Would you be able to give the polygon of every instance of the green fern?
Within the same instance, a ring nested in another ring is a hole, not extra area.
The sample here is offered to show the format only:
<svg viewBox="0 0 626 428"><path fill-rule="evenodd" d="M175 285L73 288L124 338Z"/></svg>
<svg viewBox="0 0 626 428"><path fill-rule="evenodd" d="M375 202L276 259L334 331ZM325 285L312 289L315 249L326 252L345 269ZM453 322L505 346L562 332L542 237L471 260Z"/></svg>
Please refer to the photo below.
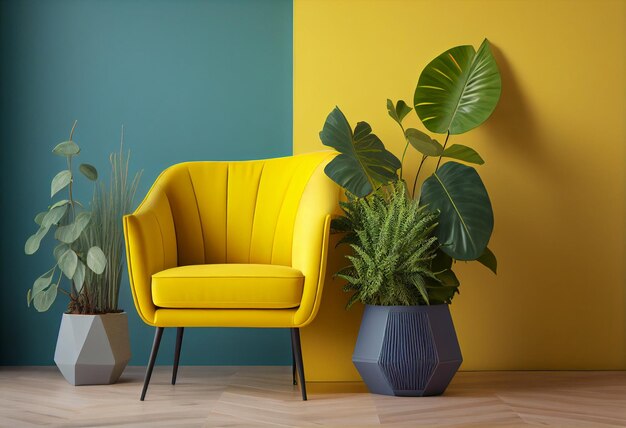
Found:
<svg viewBox="0 0 626 428"><path fill-rule="evenodd" d="M437 255L439 246L433 232L437 224L438 213L430 212L408 196L405 183L400 180L363 198L357 198L348 194L348 200L340 204L344 215L333 220L332 225L333 232L346 233L337 245L346 244L353 250L351 255L345 256L351 263L335 275L345 280L344 291L353 293L348 302L349 308L356 300L366 304L381 305L418 305L438 303L449 303L457 291L458 283L454 284L440 279L445 274L449 278L451 270L433 271L433 261Z"/></svg>

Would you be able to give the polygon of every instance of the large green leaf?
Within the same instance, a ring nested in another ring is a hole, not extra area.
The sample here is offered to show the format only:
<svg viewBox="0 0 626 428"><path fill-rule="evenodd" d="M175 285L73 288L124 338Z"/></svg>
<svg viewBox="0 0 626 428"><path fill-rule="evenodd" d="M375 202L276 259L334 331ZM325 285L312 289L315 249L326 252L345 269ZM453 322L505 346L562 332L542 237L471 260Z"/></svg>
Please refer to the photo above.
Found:
<svg viewBox="0 0 626 428"><path fill-rule="evenodd" d="M373 189L397 179L397 171L401 165L400 161L390 152L386 150L382 142L372 131L370 125L364 122L359 122L353 132L347 120L337 106L328 116L320 135L323 144L335 148L340 154L331 161L325 168L325 172L331 179L354 195L361 197L368 195Z"/></svg>
<svg viewBox="0 0 626 428"><path fill-rule="evenodd" d="M58 192L70 184L72 176L71 171L65 170L58 173L53 179L51 183L51 198Z"/></svg>
<svg viewBox="0 0 626 428"><path fill-rule="evenodd" d="M87 265L94 273L99 274L103 273L107 263L106 257L103 251L97 246L93 246L88 250L87 259Z"/></svg>
<svg viewBox="0 0 626 428"><path fill-rule="evenodd" d="M494 221L492 209L488 194L480 177L474 168L452 161L446 163L423 183L420 201L420 205L428 205L430 210L440 210L439 224L436 230L437 237L442 246L442 250L453 258L459 260L475 260L482 255L489 241L493 228Z"/></svg>
<svg viewBox="0 0 626 428"><path fill-rule="evenodd" d="M58 227L55 233L55 238L60 241L65 243L70 244L77 240L89 222L91 217L91 212L81 212L76 218L74 222L68 225Z"/></svg>
<svg viewBox="0 0 626 428"><path fill-rule="evenodd" d="M459 46L444 52L427 65L420 75L414 97L415 111L428 130L437 133L461 134L479 126L491 115L499 99L501 91L501 80L497 64L491 52L489 42L485 39L477 51L471 46Z"/></svg>

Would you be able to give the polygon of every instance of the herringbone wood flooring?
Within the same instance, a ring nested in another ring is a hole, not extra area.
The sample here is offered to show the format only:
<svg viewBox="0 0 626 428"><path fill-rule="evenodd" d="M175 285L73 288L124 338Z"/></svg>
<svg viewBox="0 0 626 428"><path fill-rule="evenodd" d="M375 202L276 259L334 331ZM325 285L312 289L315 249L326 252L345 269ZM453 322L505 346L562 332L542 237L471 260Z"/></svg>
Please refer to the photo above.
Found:
<svg viewBox="0 0 626 428"><path fill-rule="evenodd" d="M177 386L170 385L171 368L156 367L145 403L139 401L144 368L130 366L116 385L75 387L68 385L54 367L33 367L0 368L0 427L50 426L67 427L105 426L128 427L180 427L331 426L490 426L513 427L535 425L546 425L568 427L626 427L626 372L459 372L443 397L411 398L388 397L368 394L362 384L323 384L309 383L309 402L301 402L298 387L291 385L290 367L180 367Z"/></svg>

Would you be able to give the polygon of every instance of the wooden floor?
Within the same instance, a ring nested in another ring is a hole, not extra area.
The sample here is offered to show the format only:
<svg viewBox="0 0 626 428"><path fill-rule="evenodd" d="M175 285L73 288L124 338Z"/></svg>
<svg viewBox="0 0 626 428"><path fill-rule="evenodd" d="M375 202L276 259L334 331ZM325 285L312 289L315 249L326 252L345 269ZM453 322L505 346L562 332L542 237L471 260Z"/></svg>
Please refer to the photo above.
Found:
<svg viewBox="0 0 626 428"><path fill-rule="evenodd" d="M181 367L177 386L170 385L170 367L156 367L145 403L138 401L144 368L128 367L118 384L105 386L69 386L54 367L34 367L0 368L0 427L50 426L67 427L104 426L127 427L301 427L317 425L350 427L371 426L436 426L516 427L533 425L571 427L626 427L626 372L459 372L443 397L401 398L369 394L361 384L309 384L309 401L301 402L298 387L291 385L291 372L289 367Z"/></svg>

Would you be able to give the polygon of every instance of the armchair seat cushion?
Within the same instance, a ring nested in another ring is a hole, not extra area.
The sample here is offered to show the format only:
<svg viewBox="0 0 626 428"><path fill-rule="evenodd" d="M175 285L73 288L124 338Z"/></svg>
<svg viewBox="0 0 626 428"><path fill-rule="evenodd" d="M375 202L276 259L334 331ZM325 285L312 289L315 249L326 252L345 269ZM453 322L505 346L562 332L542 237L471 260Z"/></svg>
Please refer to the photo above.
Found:
<svg viewBox="0 0 626 428"><path fill-rule="evenodd" d="M155 306L162 308L199 308L203 309L218 308L245 309L282 309L298 307L301 303L304 280L304 276L300 271L287 266L264 264L204 264L171 268L152 275L152 298Z"/></svg>

